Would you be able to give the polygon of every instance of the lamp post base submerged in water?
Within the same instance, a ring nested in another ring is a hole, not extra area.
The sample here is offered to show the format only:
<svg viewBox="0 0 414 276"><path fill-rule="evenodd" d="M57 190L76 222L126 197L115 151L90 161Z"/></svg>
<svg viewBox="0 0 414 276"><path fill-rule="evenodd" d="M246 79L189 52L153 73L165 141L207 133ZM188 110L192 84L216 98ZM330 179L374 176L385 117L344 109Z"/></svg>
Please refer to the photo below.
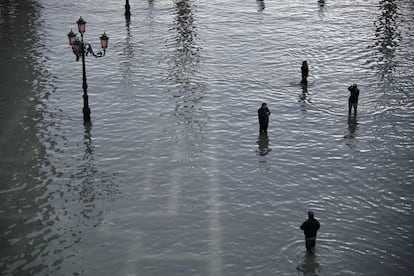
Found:
<svg viewBox="0 0 414 276"><path fill-rule="evenodd" d="M83 95L84 102L84 106L82 112L83 110L83 115L84 121L89 122L91 121L91 115L90 117L91 111L89 107L88 100L88 95Z"/></svg>

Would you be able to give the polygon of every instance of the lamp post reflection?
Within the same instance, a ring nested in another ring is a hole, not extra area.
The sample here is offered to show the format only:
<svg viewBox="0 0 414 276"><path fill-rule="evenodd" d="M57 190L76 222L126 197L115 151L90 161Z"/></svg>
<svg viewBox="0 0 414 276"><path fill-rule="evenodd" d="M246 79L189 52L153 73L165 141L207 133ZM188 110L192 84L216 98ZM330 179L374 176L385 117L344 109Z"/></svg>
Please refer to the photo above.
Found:
<svg viewBox="0 0 414 276"><path fill-rule="evenodd" d="M399 27L399 23L398 18L400 14L399 7L394 0L380 0L379 3L380 15L378 19L375 23L376 29L375 35L376 39L374 46L378 51L379 55L378 58L379 72L381 76L381 79L388 78L392 81L392 73L395 71L397 63L394 60L396 50L399 45L399 41L401 40L401 35L398 29Z"/></svg>
<svg viewBox="0 0 414 276"><path fill-rule="evenodd" d="M90 114L91 112L89 106L87 90L88 87L87 82L86 73L85 58L88 54L92 54L96 58L105 56L105 53L108 46L108 42L109 38L104 32L100 38L102 51L95 53L89 43L84 42L83 35L86 29L86 20L85 22L81 16L77 22L78 26L78 30L80 34L80 40L78 37L72 30L68 33L69 44L72 46L72 50L76 57L76 61L78 61L80 57L82 60L83 84L83 95L84 105L83 109L84 121L89 122L90 120Z"/></svg>
<svg viewBox="0 0 414 276"><path fill-rule="evenodd" d="M185 125L191 128L196 125L201 131L204 126L203 120L196 118L201 113L196 111L202 111L197 107L203 98L203 92L201 84L194 79L199 60L199 48L196 42L197 35L193 10L192 1L186 0L180 0L175 3L175 8L176 15L174 21L174 28L176 32L173 40L176 47L176 50L171 62L171 70L169 76L175 82L180 85L178 90L173 93L177 101L175 111L179 118L184 118Z"/></svg>

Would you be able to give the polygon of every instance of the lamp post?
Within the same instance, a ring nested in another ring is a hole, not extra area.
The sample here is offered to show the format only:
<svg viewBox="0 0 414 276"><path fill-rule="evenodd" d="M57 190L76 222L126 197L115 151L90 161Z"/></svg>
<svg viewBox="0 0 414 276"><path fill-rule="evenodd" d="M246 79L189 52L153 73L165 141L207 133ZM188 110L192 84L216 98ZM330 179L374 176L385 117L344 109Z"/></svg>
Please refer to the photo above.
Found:
<svg viewBox="0 0 414 276"><path fill-rule="evenodd" d="M95 53L89 43L84 42L83 35L85 31L86 27L86 20L85 22L81 16L77 22L78 26L78 30L80 34L80 38L71 30L68 34L69 43L72 47L73 52L76 57L76 61L78 61L80 57L82 60L83 84L83 99L84 103L83 112L85 122L90 122L90 114L91 112L89 106L87 90L88 87L87 82L86 73L85 58L88 54L92 54L96 58L105 56L105 54L108 44L109 37L104 33L100 37L102 51Z"/></svg>

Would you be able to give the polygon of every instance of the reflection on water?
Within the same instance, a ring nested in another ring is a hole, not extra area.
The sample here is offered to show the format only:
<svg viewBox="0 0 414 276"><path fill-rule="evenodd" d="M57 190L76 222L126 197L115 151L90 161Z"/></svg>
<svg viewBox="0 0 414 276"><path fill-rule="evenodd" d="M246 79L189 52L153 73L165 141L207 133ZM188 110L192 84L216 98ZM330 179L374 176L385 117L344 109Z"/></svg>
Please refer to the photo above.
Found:
<svg viewBox="0 0 414 276"><path fill-rule="evenodd" d="M258 7L258 11L263 11L265 9L265 5L264 0L256 0L257 5Z"/></svg>
<svg viewBox="0 0 414 276"><path fill-rule="evenodd" d="M324 8L325 6L325 0L318 0L318 3L321 8Z"/></svg>
<svg viewBox="0 0 414 276"><path fill-rule="evenodd" d="M320 17L324 17L324 16L326 9L325 0L318 0L319 10L319 15Z"/></svg>
<svg viewBox="0 0 414 276"><path fill-rule="evenodd" d="M310 254L306 253L303 262L299 265L297 267L298 275L303 273L303 276L316 276L320 275L321 271L320 265L315 254Z"/></svg>
<svg viewBox="0 0 414 276"><path fill-rule="evenodd" d="M188 128L196 127L201 131L204 127L204 123L196 118L201 111L199 107L200 103L203 98L202 90L200 88L201 83L194 78L199 61L199 48L196 42L197 33L191 0L181 0L175 2L175 15L174 28L176 33L173 45L175 49L170 66L170 70L169 79L173 80L177 85L172 92L176 102L175 115L182 119Z"/></svg>
<svg viewBox="0 0 414 276"><path fill-rule="evenodd" d="M74 19L70 11L82 9L93 2L39 0L0 1L1 72L0 77L0 275L224 275L358 275L367 270L377 275L408 275L413 268L412 215L413 208L412 123L412 36L405 33L414 18L404 15L408 0L388 1L366 0L358 4L332 1L318 7L318 1L289 1L265 2L228 1L225 5L188 0L135 2L132 20L125 20L121 4L109 0L88 15L97 27L109 28L115 50L104 59L106 74L93 69L103 64L90 62L91 81L100 82L99 96L94 97L98 116L93 126L78 118L81 101L72 85L79 78L70 66L65 66L61 57L68 53L63 30ZM302 211L309 208L317 210L324 225L316 256L304 256L302 232L298 228ZM358 116L344 116L346 97L341 88L354 75L359 75L365 88L361 96L361 110ZM262 100L272 102L275 107L270 135L259 135L254 105ZM302 56L314 60L313 79L309 86L297 86L294 60L303 60ZM394 101L391 91L402 91L404 101L375 112L379 94ZM377 66L371 68L352 66L370 57ZM389 74L390 67L394 82L379 82L379 73ZM375 37L371 37L373 20L378 28ZM38 39L39 29L45 30L44 39ZM354 19L342 14L355 14Z"/></svg>
<svg viewBox="0 0 414 276"><path fill-rule="evenodd" d="M399 29L399 17L400 15L399 8L395 0L380 0L378 5L380 13L378 19L375 23L375 37L376 39L373 47L379 52L378 58L377 69L381 79L387 78L392 78L393 71L394 73L397 65L394 60L396 49L398 48L401 37Z"/></svg>
<svg viewBox="0 0 414 276"><path fill-rule="evenodd" d="M38 47L43 47L38 39L38 31L44 27L40 18L41 8L37 1L24 0L20 1L0 1L0 79L0 275L35 275L47 268L47 264L38 260L49 253L45 249L48 243L56 234L51 232L50 227L53 223L50 219L53 215L53 210L46 195L50 180L45 179L44 167L48 165L45 159L45 148L39 138L44 130L42 97L47 98L43 83L49 76L46 71L39 68L43 59L38 58Z"/></svg>
<svg viewBox="0 0 414 276"><path fill-rule="evenodd" d="M268 154L271 150L271 148L269 148L269 139L267 134L265 133L261 133L258 138L257 145L258 143L258 148L257 152L259 156L264 156Z"/></svg>
<svg viewBox="0 0 414 276"><path fill-rule="evenodd" d="M85 129L84 140L84 144L85 148L84 153L82 157L83 163L79 168L79 170L75 176L81 180L81 188L79 193L81 202L89 203L93 203L97 193L101 191L97 191L98 187L95 183L95 174L97 173L97 169L94 163L94 148L92 142L92 137L91 133L92 127L92 123L84 123Z"/></svg>
<svg viewBox="0 0 414 276"><path fill-rule="evenodd" d="M347 119L348 127L348 133L344 138L348 139L352 139L356 137L356 132L358 123L357 121L357 117L354 113L354 115L348 115L348 121Z"/></svg>
<svg viewBox="0 0 414 276"><path fill-rule="evenodd" d="M79 163L78 163L76 171L71 177L74 181L72 189L79 190L79 202L86 204L81 214L96 226L99 221L103 210L96 207L103 202L113 202L119 195L118 186L114 175L108 173L100 170L95 161L95 150L92 137L92 123L84 123L85 130L84 135L84 152ZM97 217L96 220L91 220L91 214L93 214ZM79 184L79 187L74 186Z"/></svg>
<svg viewBox="0 0 414 276"><path fill-rule="evenodd" d="M125 16L126 25L127 29L127 33L130 34L129 28L131 23L131 15L130 13L126 13Z"/></svg>
<svg viewBox="0 0 414 276"><path fill-rule="evenodd" d="M302 92L303 93L299 94L299 102L306 103L311 103L311 99L309 93L308 94L308 89L307 84L301 84Z"/></svg>
<svg viewBox="0 0 414 276"><path fill-rule="evenodd" d="M174 27L176 32L175 41L175 55L173 58L173 64L171 64L171 73L170 78L183 85L184 86L190 82L190 78L194 73L199 60L198 54L199 50L196 43L196 28L194 24L195 22L192 7L192 2L189 0L181 0L175 2L176 14Z"/></svg>
<svg viewBox="0 0 414 276"><path fill-rule="evenodd" d="M259 166L260 170L264 172L268 172L271 168L271 163L270 165L267 161L267 157L268 153L272 150L269 145L269 140L270 140L267 133L260 133L257 140L258 147L256 150L256 154L258 158Z"/></svg>
<svg viewBox="0 0 414 276"><path fill-rule="evenodd" d="M131 32L131 19L130 14L125 14L126 20L125 27L126 25L126 36L124 45L123 50L123 54L125 58L123 59L122 68L124 80L124 84L128 87L132 86L133 78L132 66L134 61L135 61L134 57L133 42L133 36Z"/></svg>

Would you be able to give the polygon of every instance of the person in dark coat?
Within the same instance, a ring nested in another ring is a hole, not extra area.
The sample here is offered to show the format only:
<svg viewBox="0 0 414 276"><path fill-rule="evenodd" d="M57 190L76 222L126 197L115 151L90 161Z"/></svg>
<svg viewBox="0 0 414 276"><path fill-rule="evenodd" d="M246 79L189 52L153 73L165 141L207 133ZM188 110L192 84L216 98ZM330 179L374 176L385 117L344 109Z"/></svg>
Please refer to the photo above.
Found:
<svg viewBox="0 0 414 276"><path fill-rule="evenodd" d="M358 99L359 95L359 90L357 86L357 84L354 84L347 88L350 92L349 101L348 99L349 107L349 114L351 114L351 111L353 107L354 109L354 114L358 113L357 112Z"/></svg>
<svg viewBox="0 0 414 276"><path fill-rule="evenodd" d="M260 128L260 133L267 133L267 131L269 120L269 115L271 114L268 108L266 103L262 103L261 107L258 110L258 116Z"/></svg>
<svg viewBox="0 0 414 276"><path fill-rule="evenodd" d="M317 231L320 229L320 224L318 220L314 218L314 214L311 210L308 213L308 218L305 222L304 221L300 227L300 229L304 231L306 248L308 252L313 252L311 251L315 248L316 242Z"/></svg>
<svg viewBox="0 0 414 276"><path fill-rule="evenodd" d="M301 82L303 84L307 84L307 78L309 74L309 70L307 61L303 61L301 68L302 79Z"/></svg>

